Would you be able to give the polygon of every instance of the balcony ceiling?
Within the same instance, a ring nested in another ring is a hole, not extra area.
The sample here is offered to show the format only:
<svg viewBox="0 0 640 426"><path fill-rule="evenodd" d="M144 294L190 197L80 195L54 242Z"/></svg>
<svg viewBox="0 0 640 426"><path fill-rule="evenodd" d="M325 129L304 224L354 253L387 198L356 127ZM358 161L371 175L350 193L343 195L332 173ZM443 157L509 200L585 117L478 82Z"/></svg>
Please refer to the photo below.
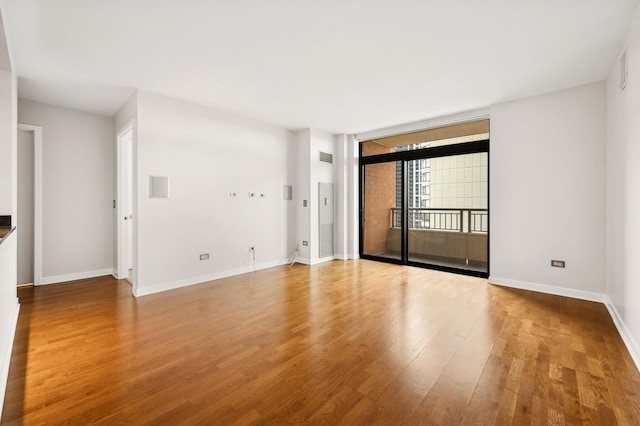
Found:
<svg viewBox="0 0 640 426"><path fill-rule="evenodd" d="M113 115L136 87L293 129L315 128L337 133L355 133L482 107L500 102L603 80L608 76L639 0L413 0L276 0L216 1L120 0L98 1L76 0L8 0L7 23L22 98L109 115Z"/></svg>

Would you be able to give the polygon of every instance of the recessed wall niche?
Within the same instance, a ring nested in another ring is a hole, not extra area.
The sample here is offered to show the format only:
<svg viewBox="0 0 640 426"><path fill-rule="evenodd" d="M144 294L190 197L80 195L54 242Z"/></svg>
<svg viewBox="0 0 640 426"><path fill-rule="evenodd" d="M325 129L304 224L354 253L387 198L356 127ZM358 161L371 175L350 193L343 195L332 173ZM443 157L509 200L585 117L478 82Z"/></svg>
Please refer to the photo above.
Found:
<svg viewBox="0 0 640 426"><path fill-rule="evenodd" d="M150 198L169 199L169 177L155 176L150 176Z"/></svg>

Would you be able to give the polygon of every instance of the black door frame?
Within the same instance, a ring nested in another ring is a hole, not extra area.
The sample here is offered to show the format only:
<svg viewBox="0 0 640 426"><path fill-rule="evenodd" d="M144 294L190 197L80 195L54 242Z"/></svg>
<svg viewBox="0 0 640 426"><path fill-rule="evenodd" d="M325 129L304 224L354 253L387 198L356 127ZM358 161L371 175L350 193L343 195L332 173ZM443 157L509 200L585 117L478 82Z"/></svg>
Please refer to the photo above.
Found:
<svg viewBox="0 0 640 426"><path fill-rule="evenodd" d="M485 272L418 262L409 260L408 245L408 216L407 165L408 161L478 153L489 153L489 138L484 140L404 151L362 157L362 141L359 145L359 251L360 258L385 262L426 268L485 278L489 278L490 256L490 219L487 224L487 271ZM401 161L401 178L402 182L401 189L402 210L401 221L401 259L395 259L372 255L364 254L364 216L365 202L364 195L365 175L364 171L367 165L394 162ZM488 174L487 178L488 194L487 216L490 218L489 204L490 196L490 162L488 158Z"/></svg>

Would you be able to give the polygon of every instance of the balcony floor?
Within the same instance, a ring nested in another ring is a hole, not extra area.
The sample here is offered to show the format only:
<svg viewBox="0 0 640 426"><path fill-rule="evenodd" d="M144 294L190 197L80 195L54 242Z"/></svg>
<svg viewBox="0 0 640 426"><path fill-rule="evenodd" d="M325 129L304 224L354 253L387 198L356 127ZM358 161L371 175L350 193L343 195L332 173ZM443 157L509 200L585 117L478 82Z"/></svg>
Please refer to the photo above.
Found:
<svg viewBox="0 0 640 426"><path fill-rule="evenodd" d="M484 262L475 262L472 264L467 265L464 260L448 259L423 255L419 255L411 254L409 257L409 261L431 265L454 268L477 272L488 272L488 265ZM401 260L401 257L399 253L389 252L384 252L375 255L375 256L388 259Z"/></svg>

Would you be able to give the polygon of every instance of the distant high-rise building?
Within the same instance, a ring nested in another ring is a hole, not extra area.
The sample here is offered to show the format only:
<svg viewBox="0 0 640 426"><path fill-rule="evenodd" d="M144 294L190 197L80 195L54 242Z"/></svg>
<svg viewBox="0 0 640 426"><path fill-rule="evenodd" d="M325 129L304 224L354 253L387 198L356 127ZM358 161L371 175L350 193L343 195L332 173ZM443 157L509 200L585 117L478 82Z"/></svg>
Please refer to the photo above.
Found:
<svg viewBox="0 0 640 426"><path fill-rule="evenodd" d="M428 228L431 216L425 209L488 209L488 154L483 153L407 161L407 184L408 224L409 228ZM402 169L401 162L396 162L396 207L398 211L402 206ZM446 144L455 142L453 140L432 142L426 142L397 147L397 152L419 149ZM478 139L478 135L456 138L455 143L459 143ZM401 227L401 216L396 213L394 226Z"/></svg>

